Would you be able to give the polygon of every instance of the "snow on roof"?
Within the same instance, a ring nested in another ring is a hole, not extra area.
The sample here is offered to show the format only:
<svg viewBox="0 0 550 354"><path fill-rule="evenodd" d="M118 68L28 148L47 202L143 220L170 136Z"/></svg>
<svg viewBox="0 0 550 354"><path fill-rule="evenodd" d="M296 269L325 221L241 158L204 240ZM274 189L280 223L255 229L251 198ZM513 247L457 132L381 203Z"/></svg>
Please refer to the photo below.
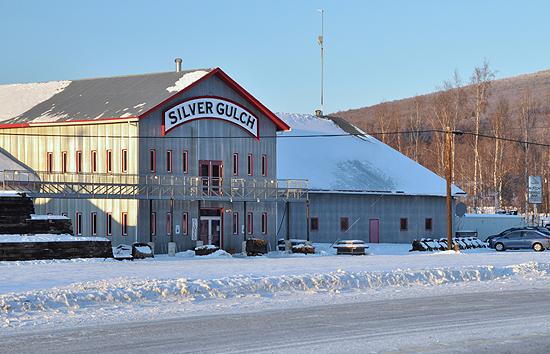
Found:
<svg viewBox="0 0 550 354"><path fill-rule="evenodd" d="M8 124L93 120L105 118L136 117L200 79L213 70L211 69L199 69L186 71L87 79L68 81L56 81L37 83L0 85L0 122Z"/></svg>
<svg viewBox="0 0 550 354"><path fill-rule="evenodd" d="M310 191L320 191L357 192L366 193L394 193L412 195L446 196L446 181L425 167L371 136L346 136L293 138L293 136L303 136L339 134L351 133L350 129L360 132L356 127L338 120L325 117L321 118L306 114L293 114L279 113L279 117L291 126L291 132L278 133L277 146L277 178L288 179L308 179ZM465 193L457 187L453 186L453 195Z"/></svg>

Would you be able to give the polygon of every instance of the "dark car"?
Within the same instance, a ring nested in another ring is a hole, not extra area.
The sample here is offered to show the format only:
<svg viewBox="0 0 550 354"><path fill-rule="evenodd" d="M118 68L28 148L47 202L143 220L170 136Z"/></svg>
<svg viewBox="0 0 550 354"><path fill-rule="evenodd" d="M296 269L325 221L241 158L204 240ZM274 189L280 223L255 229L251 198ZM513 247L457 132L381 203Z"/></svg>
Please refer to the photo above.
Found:
<svg viewBox="0 0 550 354"><path fill-rule="evenodd" d="M490 243L491 240L495 238L500 237L515 231L528 230L533 230L538 231L542 233L550 235L550 230L544 227L536 227L528 226L526 227L515 227L507 229L503 231L498 234L489 236L485 239L485 242Z"/></svg>
<svg viewBox="0 0 550 354"><path fill-rule="evenodd" d="M550 248L550 234L542 232L536 229L524 229L520 230L516 230L499 237L492 238L489 242L489 247L493 248L498 251L504 251L508 249L532 249L539 252Z"/></svg>

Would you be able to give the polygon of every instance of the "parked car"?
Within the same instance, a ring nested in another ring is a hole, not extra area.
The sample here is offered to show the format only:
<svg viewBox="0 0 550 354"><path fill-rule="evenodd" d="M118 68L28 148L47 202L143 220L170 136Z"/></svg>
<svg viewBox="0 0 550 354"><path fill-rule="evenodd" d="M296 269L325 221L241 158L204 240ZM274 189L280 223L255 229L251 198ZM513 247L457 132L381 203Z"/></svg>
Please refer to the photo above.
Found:
<svg viewBox="0 0 550 354"><path fill-rule="evenodd" d="M539 252L550 248L550 234L542 232L536 229L523 229L521 230L516 230L508 233L502 236L492 238L489 242L489 247L493 248L497 251L504 251L508 249L532 249Z"/></svg>
<svg viewBox="0 0 550 354"><path fill-rule="evenodd" d="M507 229L503 231L498 234L489 236L485 239L485 242L490 243L491 239L499 237L501 237L514 231L531 230L542 232L542 233L550 235L550 230L549 230L544 227L534 227L528 226L526 227L515 227Z"/></svg>

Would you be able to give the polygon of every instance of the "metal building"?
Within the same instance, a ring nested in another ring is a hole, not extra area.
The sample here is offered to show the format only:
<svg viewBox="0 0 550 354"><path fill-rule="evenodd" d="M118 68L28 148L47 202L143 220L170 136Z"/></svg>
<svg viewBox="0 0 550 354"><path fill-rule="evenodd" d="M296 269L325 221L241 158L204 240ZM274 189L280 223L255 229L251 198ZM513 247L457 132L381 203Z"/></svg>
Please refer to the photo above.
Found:
<svg viewBox="0 0 550 354"><path fill-rule="evenodd" d="M280 114L281 118L291 127L292 131L279 133L278 146L278 176L286 178L307 178L309 187L309 210L303 205L292 205L289 214L291 218L290 237L301 238L307 237L314 242L334 242L339 239L359 239L367 242L406 243L421 237L437 238L446 237L447 220L446 207L446 184L444 179L387 145L367 134L338 117L289 114ZM454 198L466 194L454 185L452 191ZM309 219L304 217L309 213Z"/></svg>
<svg viewBox="0 0 550 354"><path fill-rule="evenodd" d="M36 198L35 204L38 213L64 214L71 218L76 236L107 235L114 243L155 242L156 252L166 252L169 240L176 242L179 250L190 249L199 243L215 245L229 251L240 251L243 240L249 237L267 239L274 247L280 217L277 212L288 203L306 206L307 182L301 179L287 180L277 179L277 152L276 133L288 130L288 125L269 110L219 68L182 71L179 61L175 72L42 83L0 85L0 152L9 160L24 168L4 168L1 179L3 188L22 190Z"/></svg>

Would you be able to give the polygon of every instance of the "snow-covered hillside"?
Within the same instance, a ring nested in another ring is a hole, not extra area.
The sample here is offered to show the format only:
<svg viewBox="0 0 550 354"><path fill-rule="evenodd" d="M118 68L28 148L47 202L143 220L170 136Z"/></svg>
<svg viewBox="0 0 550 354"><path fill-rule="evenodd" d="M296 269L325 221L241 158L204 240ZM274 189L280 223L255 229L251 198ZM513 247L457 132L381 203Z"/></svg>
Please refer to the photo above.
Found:
<svg viewBox="0 0 550 354"><path fill-rule="evenodd" d="M315 137L315 135L346 135L346 131L333 120L306 114L293 114L279 113L278 116L291 126L292 131L279 133L277 145L278 178L308 179L310 188L314 190L331 190L351 192L378 193L394 193L412 195L444 196L446 192L444 179L389 146L366 134L362 136L349 136ZM453 194L464 193L458 188L453 186ZM310 136L305 138L296 136Z"/></svg>

